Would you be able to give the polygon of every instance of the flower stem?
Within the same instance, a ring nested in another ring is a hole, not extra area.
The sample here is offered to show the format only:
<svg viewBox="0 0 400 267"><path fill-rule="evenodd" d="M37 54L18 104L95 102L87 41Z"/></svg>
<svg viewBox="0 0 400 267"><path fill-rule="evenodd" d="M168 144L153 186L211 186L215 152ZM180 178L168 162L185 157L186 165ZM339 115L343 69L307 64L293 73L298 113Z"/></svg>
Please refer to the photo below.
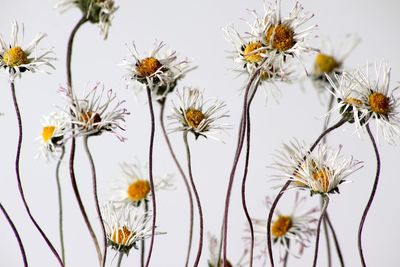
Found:
<svg viewBox="0 0 400 267"><path fill-rule="evenodd" d="M88 230L95 247L97 254L100 265L102 260L101 250L96 236L92 227L86 211L82 201L76 179L74 168L75 151L76 141L74 135L72 135L71 146L69 162L69 169L71 182L76 200L77 200L80 211ZM72 31L69 37L67 48L66 62L67 76L67 81L68 89L69 93L72 93L72 70L71 66L73 46L74 39L77 32L82 25L87 21L86 16L83 16L78 22ZM72 134L74 133L73 126L72 124Z"/></svg>
<svg viewBox="0 0 400 267"><path fill-rule="evenodd" d="M117 266L118 267L120 267L122 262L123 256L124 254L120 252L118 257Z"/></svg>
<svg viewBox="0 0 400 267"><path fill-rule="evenodd" d="M319 246L319 242L320 234L321 224L323 220L329 203L329 199L328 197L324 197L324 202L321 213L318 223L317 227L316 240L314 258L313 263L313 267L316 267L317 263Z"/></svg>
<svg viewBox="0 0 400 267"><path fill-rule="evenodd" d="M165 105L166 99L165 99L159 104L161 104L160 113L160 121L163 134L168 147L170 153L180 174L183 179L189 199L190 217L189 238L186 258L185 265L185 267L187 267L189 263L190 255L192 244L193 235L194 213L194 209L193 198L189 182L187 177L183 170L183 169L179 162L173 149L165 127L164 118Z"/></svg>
<svg viewBox="0 0 400 267"><path fill-rule="evenodd" d="M28 267L28 263L26 254L24 246L20 236L13 222L9 216L7 212L1 203L0 204L0 208L2 211L6 219L11 227L16 238L18 243L23 261L24 265L24 267Z"/></svg>
<svg viewBox="0 0 400 267"><path fill-rule="evenodd" d="M235 174L244 142L245 132L247 121L246 110L247 112L248 99L250 90L253 84L258 78L262 67L266 61L265 58L261 63L259 68L256 69L250 77L245 89L244 97L243 101L242 120L240 124L241 127L239 131L238 141L233 164L230 174L225 201L224 215L223 220L223 261L224 267L227 267L227 243L228 221L228 217L230 200L233 184Z"/></svg>
<svg viewBox="0 0 400 267"><path fill-rule="evenodd" d="M325 236L326 243L327 249L327 253L328 267L331 267L332 265L331 247L330 240L328 225L326 218L326 215L323 220L323 229ZM327 216L327 211L326 214Z"/></svg>
<svg viewBox="0 0 400 267"><path fill-rule="evenodd" d="M62 260L54 247L44 232L34 218L31 212L25 197L19 170L21 149L23 137L22 124L22 120L18 104L15 90L15 86L13 82L10 82L13 101L17 117L18 123L19 134L16 154L15 165L15 169L18 186L19 192L24 205L30 219L52 252L61 266L64 266Z"/></svg>
<svg viewBox="0 0 400 267"><path fill-rule="evenodd" d="M154 242L156 223L156 200L154 184L153 173L153 149L154 145L155 127L155 119L152 98L152 94L151 89L148 85L146 88L148 99L149 111L151 119L151 129L149 149L149 175L150 185L152 196L152 233L150 241L149 250L147 259L146 263L146 267L149 267L150 261L151 259Z"/></svg>
<svg viewBox="0 0 400 267"><path fill-rule="evenodd" d="M195 197L198 208L199 216L199 224L200 228L199 239L199 245L197 254L194 265L192 266L196 267L200 264L199 263L202 251L203 243L203 221L204 223L202 208L199 195L195 185L192 171L191 158L190 148L188 142L187 136L187 132L184 132L183 135L184 142L186 150L187 158L188 171L191 184Z"/></svg>
<svg viewBox="0 0 400 267"><path fill-rule="evenodd" d="M372 190L367 204L364 211L359 225L358 236L358 248L362 264L363 267L366 267L366 263L363 252L362 243L362 234L363 228L366 218L371 206L375 196L377 189L380 175L381 163L380 156L376 142L368 124L366 126L367 132L369 136L375 152L377 166L376 169L376 174Z"/></svg>
<svg viewBox="0 0 400 267"><path fill-rule="evenodd" d="M250 155L251 133L250 111L250 107L253 100L259 84L259 79L255 84L253 90L249 99L246 111L246 122L247 120L246 129L246 152L244 170L242 181L241 194L242 201L242 205L249 227L251 238L250 250L249 257L250 255L249 267L253 266L254 243L254 229L250 214L249 213L246 202L246 185Z"/></svg>
<svg viewBox="0 0 400 267"><path fill-rule="evenodd" d="M327 223L329 228L331 231L335 245L338 256L340 261L341 267L343 267L345 266L344 261L341 250L339 242L335 231L329 217L328 212L326 212L324 219Z"/></svg>
<svg viewBox="0 0 400 267"><path fill-rule="evenodd" d="M323 131L310 148L308 152L303 158L302 162L300 162L298 166L300 166L306 159L306 158L316 147L327 134L343 125L348 120L344 119L339 120L337 123ZM268 215L267 225L267 229L271 229L271 224L274 211L279 201L283 194L289 186L292 180L288 180L281 189L279 193L278 193L271 206L271 208ZM274 262L272 250L271 235L271 231L267 230L267 244L271 267L275 267Z"/></svg>
<svg viewBox="0 0 400 267"><path fill-rule="evenodd" d="M141 267L144 267L145 261L145 239L142 239L141 242L141 258L140 256ZM148 202L146 198L143 202L144 202L144 221L147 221L148 211Z"/></svg>
<svg viewBox="0 0 400 267"><path fill-rule="evenodd" d="M86 153L89 160L92 174L93 191L96 210L101 226L103 237L103 243L104 247L102 261L101 266L104 267L106 262L107 250L107 240L105 228L101 212L98 198L97 187L97 182L96 171L94 161L88 146L88 136L84 136L83 141L84 149Z"/></svg>
<svg viewBox="0 0 400 267"><path fill-rule="evenodd" d="M58 195L59 213L59 234L60 238L61 254L62 260L64 264L64 266L66 265L65 256L64 236L63 231L63 210L62 195L62 191L60 179L60 172L59 174L61 164L65 154L65 149L64 144L61 148L61 153L56 166L56 175L57 191Z"/></svg>

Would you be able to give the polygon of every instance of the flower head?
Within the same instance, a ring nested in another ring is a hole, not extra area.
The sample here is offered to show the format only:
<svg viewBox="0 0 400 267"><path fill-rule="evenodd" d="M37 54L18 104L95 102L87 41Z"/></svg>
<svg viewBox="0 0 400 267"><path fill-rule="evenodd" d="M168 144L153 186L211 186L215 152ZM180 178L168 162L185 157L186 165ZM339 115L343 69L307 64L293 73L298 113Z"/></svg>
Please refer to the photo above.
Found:
<svg viewBox="0 0 400 267"><path fill-rule="evenodd" d="M192 132L197 139L200 136L209 137L215 139L214 135L219 132L223 131L229 127L228 125L220 123L220 119L228 117L227 112L222 110L227 106L218 100L214 100L211 104L209 101L204 101L202 92L198 89L193 87L185 87L181 93L177 90L177 94L180 101L179 105L174 105L173 114L169 116L172 125L177 125L172 130L172 132L176 132L180 131L187 132Z"/></svg>
<svg viewBox="0 0 400 267"><path fill-rule="evenodd" d="M119 180L117 185L112 191L112 200L118 202L131 203L136 206L138 206L149 199L151 195L151 191L150 182L144 174L142 166L138 163L132 164L124 163L121 164L122 174L123 174ZM172 189L173 187L172 175L167 175L163 177L155 177L154 182L154 186L156 191L162 189Z"/></svg>
<svg viewBox="0 0 400 267"><path fill-rule="evenodd" d="M104 86L99 90L99 83L82 98L78 98L73 89L69 90L61 87L60 92L68 99L70 112L67 111L70 116L71 123L78 131L78 135L83 135L90 136L99 135L105 132L111 133L117 136L122 141L126 140L121 135L116 132L117 129L124 130L125 116L130 114L126 109L121 106L126 102L124 101L117 101L115 104L116 94L111 89L105 92Z"/></svg>
<svg viewBox="0 0 400 267"><path fill-rule="evenodd" d="M355 47L359 44L360 40L357 36L352 35L348 35L344 41L342 45L337 46L339 47L334 46L332 42L327 38L323 39L322 47L319 52L315 57L313 69L310 76L315 88L321 93L327 91L325 86L330 86L327 76L333 81L335 81L335 75L341 75L344 71L343 67L345 59L349 56Z"/></svg>
<svg viewBox="0 0 400 267"><path fill-rule="evenodd" d="M114 14L118 8L115 5L115 0L60 0L56 7L63 11L64 11L72 7L78 7L86 17L87 20L94 24L98 24L105 40L108 36L108 32L111 25L112 17L113 19Z"/></svg>
<svg viewBox="0 0 400 267"><path fill-rule="evenodd" d="M151 219L151 213L147 212L148 213L143 212L142 209L133 206L129 204L124 204L112 202L107 202L102 208L103 223L105 227L108 244L111 248L127 255L132 247L137 248L136 246L137 242L151 237L152 227L148 223Z"/></svg>
<svg viewBox="0 0 400 267"><path fill-rule="evenodd" d="M157 46L147 57L140 56L134 43L132 45L132 49L128 48L133 61L124 58L122 65L126 68L128 72L125 76L125 79L129 81L133 80L140 83L144 88L149 87L157 100L163 100L167 94L173 91L177 84L178 80L182 78L185 73L189 71L188 61L185 60L181 61L177 61L176 51L169 51L163 54L161 51L165 45L164 43L160 42Z"/></svg>
<svg viewBox="0 0 400 267"><path fill-rule="evenodd" d="M277 208L274 212L274 217L272 222L271 229L267 229L267 221L264 219L252 219L254 225L255 245L260 248L260 258L265 256L266 246L267 233L270 230L275 245L279 246L280 255L282 260L285 254L284 252L289 251L289 242L290 244L290 250L291 254L297 257L301 256L305 248L310 245L312 237L315 235L316 231L317 216L318 208L313 208L309 210L305 211L301 208L306 199L305 197L299 198L299 194L296 194L294 206L291 213L281 213ZM267 209L270 209L272 204L272 198L267 197L265 202ZM295 246L297 251L294 250Z"/></svg>
<svg viewBox="0 0 400 267"><path fill-rule="evenodd" d="M362 162L354 160L352 157L345 157L341 154L341 146L336 151L324 144L319 144L313 152L310 152L308 146L295 140L284 145L282 150L277 154L273 167L281 173L275 176L276 180L281 180L283 179L292 181L290 188L309 190L311 194L320 194L324 196L334 193L339 193L339 185L345 182L348 176L362 167Z"/></svg>
<svg viewBox="0 0 400 267"><path fill-rule="evenodd" d="M10 80L13 82L16 77L20 77L22 72L29 71L33 72L42 71L42 67L45 66L55 69L51 62L55 60L53 51L50 49L39 52L37 45L42 39L46 37L46 34L38 34L28 46L24 49L22 43L24 30L22 28L22 35L19 34L19 26L16 21L13 24L9 43L7 44L1 34L0 37L0 67L8 71L10 76Z"/></svg>
<svg viewBox="0 0 400 267"><path fill-rule="evenodd" d="M48 116L43 116L42 125L42 129L41 134L38 138L40 141L40 154L45 156L48 160L53 155L57 148L64 146L67 138L66 134L67 135L70 130L70 123L69 116L63 112L61 113L52 113Z"/></svg>

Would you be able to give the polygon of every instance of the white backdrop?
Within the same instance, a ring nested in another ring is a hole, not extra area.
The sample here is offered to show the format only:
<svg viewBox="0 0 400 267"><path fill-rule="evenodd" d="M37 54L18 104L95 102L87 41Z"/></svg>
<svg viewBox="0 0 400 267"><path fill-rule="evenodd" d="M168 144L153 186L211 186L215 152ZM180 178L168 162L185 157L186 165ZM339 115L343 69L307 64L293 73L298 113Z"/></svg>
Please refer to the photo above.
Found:
<svg viewBox="0 0 400 267"><path fill-rule="evenodd" d="M78 33L75 40L73 59L73 82L78 91L99 81L116 90L120 98L126 99L128 108L132 114L127 121L127 142L121 143L111 135L94 138L90 142L98 172L100 195L103 199L114 178L121 174L117 163L138 159L144 164L147 159L147 150L150 125L146 98L143 93L136 101L132 89L126 89L122 76L126 71L117 65L127 54L125 44L134 40L141 51L152 50L155 39L164 41L181 55L189 57L198 68L187 76L179 85L194 85L205 89L205 96L216 96L227 102L231 116L228 121L235 127L224 138L225 144L210 140L190 140L192 145L195 177L203 204L206 230L219 235L227 182L234 152L241 102L239 90L244 81L228 71L233 65L226 52L232 46L224 39L221 28L230 22L244 29L240 18L249 17L245 9L256 9L262 14L262 1L212 0L194 1L171 0L167 1L118 1L119 6L107 41L103 41L96 26L86 24ZM40 159L34 159L39 144L34 141L41 131L40 118L63 103L55 90L66 81L65 59L67 39L72 28L81 16L79 10L71 10L61 15L54 9L55 1L2 0L0 31L7 39L14 19L25 24L25 43L29 42L37 32L45 32L49 35L40 47L53 46L58 59L55 65L57 69L52 75L40 74L26 74L15 84L23 118L24 136L21 164L23 186L33 214L53 242L58 247L57 199L54 173L55 163L47 163ZM271 154L282 142L294 137L312 142L320 132L323 122L320 118L326 110L309 82L305 82L302 90L300 85L280 86L283 95L279 104L271 100L266 104L261 90L257 96L252 109L253 141L248 187L248 202L251 214L259 218L266 217L267 212L262 203L265 196L273 194L268 183L272 170L266 168L271 162ZM400 78L400 61L398 55L399 2L395 0L348 1L304 0L305 9L315 13L313 21L320 26L320 33L340 42L346 33L358 33L363 41L346 63L349 67L386 58L393 68L392 88ZM329 210L341 242L347 266L361 266L357 250L357 231L360 218L371 189L375 172L375 159L371 144L366 136L361 140L354 134L352 126L347 126L329 136L329 142L333 145L343 144L345 153L365 162L365 167L350 178L353 182L342 187L341 194L333 197ZM57 266L55 259L30 221L20 200L13 166L18 133L7 76L2 74L0 82L0 112L6 113L0 120L2 127L0 142L0 201L8 210L22 236L31 266ZM400 233L398 226L399 214L395 204L400 202L400 196L397 192L397 162L400 148L384 144L380 146L382 158L382 177L378 192L364 228L364 248L368 266L400 266L398 252ZM156 237L152 266L182 266L185 259L188 222L187 196L181 178L176 174L176 191L158 193L158 225L167 235ZM62 166L62 184L64 191L67 266L97 266L96 255L72 192L66 162ZM236 182L232 198L229 229L229 254L234 262L243 250L245 219L240 202L239 182ZM90 172L87 159L82 148L78 146L76 164L76 174L83 198L96 231L100 233L92 198ZM8 267L21 266L21 259L14 236L4 218L0 215L0 266ZM177 172L170 158L158 126L155 148L155 174ZM313 253L313 244L301 259L289 259L293 266L310 266ZM175 133L171 137L180 159L185 162L181 136ZM129 258L122 266L139 266L138 252L132 251ZM319 266L326 266L325 244L322 238ZM283 14L293 7L294 1L283 1ZM206 242L200 266L206 266L208 251ZM282 201L283 206L291 207L292 201L290 196ZM318 198L309 200L309 205L318 205ZM195 238L193 249L194 253L198 242ZM339 264L335 256L334 267Z"/></svg>

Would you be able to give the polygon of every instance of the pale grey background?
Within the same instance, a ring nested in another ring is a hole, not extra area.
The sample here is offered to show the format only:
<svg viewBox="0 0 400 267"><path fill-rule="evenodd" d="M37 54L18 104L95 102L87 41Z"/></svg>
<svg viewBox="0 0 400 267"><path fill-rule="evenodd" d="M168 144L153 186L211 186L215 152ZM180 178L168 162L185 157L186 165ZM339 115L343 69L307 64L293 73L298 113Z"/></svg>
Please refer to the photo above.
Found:
<svg viewBox="0 0 400 267"><path fill-rule="evenodd" d="M205 96L216 96L226 101L231 115L228 122L235 125L229 136L224 136L225 144L203 139L193 142L194 173L203 204L206 230L215 234L219 233L228 174L232 163L241 103L240 88L244 81L228 71L233 65L224 52L232 48L223 36L221 28L230 22L244 29L240 18L250 18L245 9L256 9L262 14L262 1L205 0L201 1L172 0L168 1L118 1L120 8L117 12L107 41L103 41L96 26L86 24L76 36L73 59L74 85L80 90L99 81L118 92L119 97L127 100L127 105L132 114L128 120L127 143L121 143L111 135L94 138L90 143L97 166L100 192L103 197L113 180L120 174L117 163L136 159L146 163L149 128L148 109L144 93L135 101L132 89L126 89L122 76L125 72L118 64L127 53L125 44L135 40L140 50L147 51L151 49L155 39L164 41L183 56L189 57L199 68L188 75L180 85L195 85L206 89ZM65 58L67 38L73 26L81 16L78 10L71 10L60 16L53 8L56 2L52 0L32 1L20 1L2 0L2 10L0 18L0 31L7 39L13 19L25 23L26 30L25 45L39 31L49 33L41 47L54 46L58 59L55 65L57 69L51 76L43 74L25 74L16 86L23 119L24 139L21 162L21 170L24 189L33 213L53 242L58 246L56 186L54 175L55 164L33 159L39 146L34 141L41 131L40 118L64 102L56 92L59 85L65 84ZM260 91L253 105L253 143L248 188L248 202L251 214L256 217L266 217L266 211L261 203L265 196L272 194L268 180L272 170L265 168L271 161L271 154L282 142L294 137L312 142L320 132L322 125L320 118L326 110L309 83L305 83L303 91L299 85L281 86L283 96L278 104L270 100L266 106L264 96ZM398 55L399 2L395 0L377 1L305 0L305 9L315 13L313 21L320 26L320 33L340 41L346 33L358 33L363 41L346 62L349 67L386 58L393 67L392 88L400 78L400 61ZM371 145L366 136L361 141L354 133L350 125L328 137L332 145L344 144L344 152L364 161L366 166L351 178L354 182L342 187L342 195L334 196L329 209L341 242L347 266L360 266L356 243L358 223L371 188L375 171L375 160ZM398 226L399 215L396 203L400 202L397 187L399 147L382 144L380 148L382 155L382 177L376 199L365 226L364 245L368 266L400 266L398 254L400 233ZM0 111L6 114L1 118L0 159L1 180L0 199L16 223L25 244L31 266L58 266L26 214L19 196L13 167L17 137L17 125L6 75L2 75L0 86ZM156 238L152 266L183 266L186 248L188 208L186 195L181 178L176 175L176 191L158 193L158 225L169 234ZM72 193L66 162L62 167L66 222L65 231L68 266L97 266L96 255ZM230 217L229 254L234 261L242 253L245 221L240 202L238 181L233 193ZM90 173L87 160L80 145L77 150L76 169L79 185L91 219L98 233L100 229L96 217L92 198ZM0 246L0 267L22 266L16 242L4 218L0 216L1 233ZM157 127L154 173L176 172ZM313 244L301 260L289 259L293 266L310 266ZM173 134L172 138L180 159L184 160L180 134ZM124 266L138 266L138 252L133 251ZM322 238L319 266L326 266L325 244ZM283 15L293 6L294 1L283 1ZM206 242L200 266L206 266L208 251ZM293 201L289 198L282 203L290 208ZM318 198L312 198L309 205L318 205ZM194 251L198 242L194 239ZM336 258L333 266L339 266Z"/></svg>

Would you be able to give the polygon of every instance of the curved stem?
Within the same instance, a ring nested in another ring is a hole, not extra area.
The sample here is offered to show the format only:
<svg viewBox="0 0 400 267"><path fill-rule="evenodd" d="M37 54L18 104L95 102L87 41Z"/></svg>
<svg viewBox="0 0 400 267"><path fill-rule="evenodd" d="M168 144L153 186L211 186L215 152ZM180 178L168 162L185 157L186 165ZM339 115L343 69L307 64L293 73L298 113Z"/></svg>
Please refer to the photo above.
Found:
<svg viewBox="0 0 400 267"><path fill-rule="evenodd" d="M230 174L225 201L224 215L223 220L223 261L224 267L228 267L227 258L227 240L228 222L228 218L230 199L231 194L233 185L234 178L236 170L238 164L244 141L245 129L247 123L246 110L247 112L248 98L250 89L257 78L264 63L265 63L266 59L264 59L261 63L259 68L255 70L253 74L250 77L247 85L246 85L243 102L242 119L240 126L238 140L237 148L235 153L233 165Z"/></svg>
<svg viewBox="0 0 400 267"><path fill-rule="evenodd" d="M60 166L64 157L65 153L65 149L64 144L61 148L61 153L56 166L56 175L57 191L58 195L59 213L59 234L60 238L61 254L62 260L64 264L64 266L66 265L65 258L64 233L63 235L63 212L62 195L62 191L59 172L60 170Z"/></svg>
<svg viewBox="0 0 400 267"><path fill-rule="evenodd" d="M76 141L74 135L72 135L71 146L69 162L69 170L71 182L76 200L77 200L80 211L88 230L95 247L100 265L102 260L101 250L96 236L92 227L86 211L81 198L75 175L74 168L75 151ZM72 31L69 37L67 48L66 62L67 76L67 83L69 92L72 93L72 70L71 66L73 46L74 39L77 32L82 25L87 21L86 16L83 16L78 22ZM72 124L72 134L74 133L74 127Z"/></svg>
<svg viewBox="0 0 400 267"><path fill-rule="evenodd" d="M144 267L145 261L145 239L142 239L141 242L141 258L140 256L141 267ZM144 217L143 221L147 221L148 207L148 203L146 198L144 201Z"/></svg>
<svg viewBox="0 0 400 267"><path fill-rule="evenodd" d="M328 267L331 267L332 265L331 247L330 240L328 225L326 218L326 215L323 220L323 229L325 236L326 243L327 249L327 253ZM327 216L327 213L326 214Z"/></svg>
<svg viewBox="0 0 400 267"><path fill-rule="evenodd" d="M150 241L149 250L149 251L146 263L146 267L149 267L150 262L153 248L154 242L156 223L156 200L154 184L153 173L153 149L154 145L155 127L155 119L151 92L151 88L147 86L146 88L148 99L149 110L151 119L151 129L149 149L149 175L150 185L152 196L152 233Z"/></svg>
<svg viewBox="0 0 400 267"><path fill-rule="evenodd" d="M368 124L367 123L366 128L375 152L377 166L376 169L376 173L374 182L372 190L367 204L364 211L359 225L358 236L358 248L362 264L363 267L366 267L366 263L363 252L362 243L362 234L363 228L366 218L371 206L375 196L377 190L380 174L381 164L379 151L373 135Z"/></svg>
<svg viewBox="0 0 400 267"><path fill-rule="evenodd" d="M178 160L173 149L167 133L164 121L164 115L166 98L159 104L161 104L160 113L160 121L163 134L168 147L170 153L177 168L183 179L189 199L190 215L190 219L189 236L187 252L185 264L185 267L187 267L189 263L190 255L192 244L193 235L194 213L194 209L193 198L189 182L187 177L183 170L183 169Z"/></svg>
<svg viewBox="0 0 400 267"><path fill-rule="evenodd" d="M249 213L246 202L246 185L250 155L251 133L250 111L250 107L253 100L258 87L259 82L256 82L254 89L249 99L246 112L246 119L247 123L246 128L246 151L244 171L242 181L241 191L242 205L245 214L249 227L251 238L250 251L250 255L249 267L253 266L254 243L254 229L250 214Z"/></svg>
<svg viewBox="0 0 400 267"><path fill-rule="evenodd" d="M326 218L324 218L327 223L329 228L330 228L333 238L337 253L340 261L341 267L343 267L345 266L344 261L341 250L339 242L335 231L329 217L328 212L326 212L325 217Z"/></svg>
<svg viewBox="0 0 400 267"><path fill-rule="evenodd" d="M327 134L343 125L348 120L344 119L341 119L341 120L332 126L328 128L323 132L320 135L312 145L309 150L308 153L303 158L302 162L300 162L298 166L300 166L306 159L306 158L315 148ZM278 193L271 206L271 208L268 215L267 225L267 229L271 229L271 224L274 211L279 201L283 194L289 186L292 180L288 180L281 189L279 193ZM275 267L274 262L272 250L271 235L271 231L267 230L267 244L270 261L272 267Z"/></svg>
<svg viewBox="0 0 400 267"><path fill-rule="evenodd" d="M318 256L319 244L320 232L321 224L325 215L325 213L329 203L329 199L328 197L324 197L324 202L320 217L318 223L317 227L316 240L314 258L313 263L313 267L316 267L317 263Z"/></svg>
<svg viewBox="0 0 400 267"><path fill-rule="evenodd" d="M6 219L11 227L16 238L18 243L22 258L23 259L24 267L28 267L28 263L26 254L24 246L20 236L13 222L9 216L7 212L1 203L0 204L0 208L2 211Z"/></svg>
<svg viewBox="0 0 400 267"><path fill-rule="evenodd" d="M22 121L20 112L16 97L15 86L13 82L10 82L13 101L17 117L18 123L19 134L16 154L15 165L15 169L18 186L19 192L27 213L30 219L52 252L61 266L64 266L60 256L44 232L34 218L31 212L25 197L21 179L19 167L20 163L20 158L22 143L23 136L22 125Z"/></svg>
<svg viewBox="0 0 400 267"><path fill-rule="evenodd" d="M72 71L71 64L72 58L73 44L75 36L80 27L86 22L87 22L87 19L85 15L78 21L78 22L73 29L69 37L67 48L66 64L67 74L67 84L70 90L72 87Z"/></svg>
<svg viewBox="0 0 400 267"><path fill-rule="evenodd" d="M192 171L191 158L190 148L188 143L187 134L186 130L183 134L183 137L187 156L187 159L188 171L191 184L195 197L198 208L199 214L199 224L200 228L199 239L199 245L197 254L194 265L192 266L197 267L199 264L200 258L202 253L203 241L203 215L202 208L199 195L195 185Z"/></svg>
<svg viewBox="0 0 400 267"><path fill-rule="evenodd" d="M123 256L124 254L120 252L118 257L117 266L118 267L120 267L122 262Z"/></svg>
<svg viewBox="0 0 400 267"><path fill-rule="evenodd" d="M96 210L101 226L103 237L103 242L104 248L103 253L102 262L101 266L104 267L106 262L107 250L107 240L105 228L103 221L103 220L99 203L97 189L97 182L96 171L94 161L88 146L88 136L84 136L83 141L84 149L86 153L89 160L92 174L93 191Z"/></svg>

